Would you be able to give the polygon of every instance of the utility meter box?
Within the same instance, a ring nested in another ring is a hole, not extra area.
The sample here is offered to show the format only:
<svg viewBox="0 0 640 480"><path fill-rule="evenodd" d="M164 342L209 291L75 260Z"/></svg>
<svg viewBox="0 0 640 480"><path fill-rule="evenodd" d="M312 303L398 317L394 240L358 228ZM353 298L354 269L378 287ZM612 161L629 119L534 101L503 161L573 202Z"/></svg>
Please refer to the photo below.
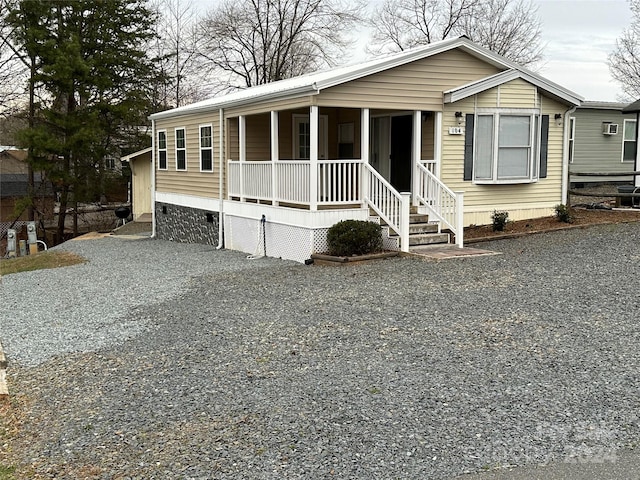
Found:
<svg viewBox="0 0 640 480"><path fill-rule="evenodd" d="M17 253L17 233L15 229L8 229L7 234L7 255L10 257L15 257Z"/></svg>
<svg viewBox="0 0 640 480"><path fill-rule="evenodd" d="M36 228L35 222L29 222L27 225L28 244L35 244L37 243L37 239Z"/></svg>

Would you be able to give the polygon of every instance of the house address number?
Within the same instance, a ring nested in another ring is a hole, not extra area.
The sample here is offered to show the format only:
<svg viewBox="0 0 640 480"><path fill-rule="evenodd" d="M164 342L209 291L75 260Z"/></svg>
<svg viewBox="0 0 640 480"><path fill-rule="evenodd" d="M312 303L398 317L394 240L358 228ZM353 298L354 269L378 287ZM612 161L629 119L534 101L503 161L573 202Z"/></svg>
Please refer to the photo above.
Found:
<svg viewBox="0 0 640 480"><path fill-rule="evenodd" d="M449 131L448 129L450 135L460 135L464 134L464 127L449 127Z"/></svg>

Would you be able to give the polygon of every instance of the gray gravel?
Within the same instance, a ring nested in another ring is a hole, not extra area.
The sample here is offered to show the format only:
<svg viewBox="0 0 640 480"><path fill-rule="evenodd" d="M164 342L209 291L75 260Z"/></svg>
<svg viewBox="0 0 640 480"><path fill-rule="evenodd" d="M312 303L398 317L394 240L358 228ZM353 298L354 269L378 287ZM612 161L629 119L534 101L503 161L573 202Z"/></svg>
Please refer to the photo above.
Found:
<svg viewBox="0 0 640 480"><path fill-rule="evenodd" d="M10 362L9 386L26 413L22 431L12 442L15 459L33 469L22 478L138 478L143 479L312 478L450 479L464 473L551 462L614 462L640 440L640 366L637 279L640 273L639 224L596 227L484 244L503 255L439 261L399 258L351 267L309 267L272 259L246 260L242 254L205 247L149 240L129 241L112 238L68 243L61 247L88 257L89 263L68 268L5 276L2 295L11 302L0 320L0 335Z"/></svg>

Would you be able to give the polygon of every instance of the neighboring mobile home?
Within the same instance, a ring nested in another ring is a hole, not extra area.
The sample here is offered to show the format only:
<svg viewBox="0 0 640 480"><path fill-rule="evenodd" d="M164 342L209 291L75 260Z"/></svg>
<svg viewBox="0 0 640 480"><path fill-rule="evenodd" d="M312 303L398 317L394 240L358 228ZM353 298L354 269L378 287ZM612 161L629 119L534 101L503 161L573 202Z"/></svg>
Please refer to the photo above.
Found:
<svg viewBox="0 0 640 480"><path fill-rule="evenodd" d="M267 255L303 261L313 253L326 251L326 229L341 220L379 218L389 226L388 247L408 251L411 244L442 240L441 229L452 233L458 246L462 246L464 225L490 223L493 210L507 210L512 220L549 215L566 197L568 116L583 100L578 95L460 37L435 43L365 63L320 72L255 87L152 115L154 172L152 191L154 195L154 232L159 238L216 244L250 253L265 240ZM410 209L429 215L430 225L411 226Z"/></svg>
<svg viewBox="0 0 640 480"><path fill-rule="evenodd" d="M570 135L569 146L570 173L622 173L634 171L634 166L637 148L636 133L637 122L635 114L622 112L627 103L584 101L571 116L569 130ZM580 184L592 182L609 182L632 183L633 177L629 176L609 177L571 175L570 179L572 183Z"/></svg>

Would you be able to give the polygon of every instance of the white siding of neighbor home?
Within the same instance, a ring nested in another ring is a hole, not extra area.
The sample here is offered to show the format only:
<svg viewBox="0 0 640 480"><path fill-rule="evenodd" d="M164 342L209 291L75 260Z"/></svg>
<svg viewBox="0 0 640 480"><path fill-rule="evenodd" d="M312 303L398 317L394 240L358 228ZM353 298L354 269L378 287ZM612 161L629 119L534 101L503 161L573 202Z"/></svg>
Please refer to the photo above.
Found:
<svg viewBox="0 0 640 480"><path fill-rule="evenodd" d="M491 223L491 215L494 210L505 210L509 212L509 218L513 220L538 217L552 214L554 206L561 203L563 137L563 126L557 126L553 119L556 113L564 113L568 107L551 99L540 95L536 87L520 79L513 81L477 95L446 106L443 116L443 138L441 178L453 191L464 191L465 215L465 225L475 224L479 225ZM464 170L464 135L452 135L448 133L449 127L458 126L454 114L458 110L466 114L474 113L475 108L536 108L541 105L541 114L550 116L547 177L530 184L494 185L481 185L463 180Z"/></svg>
<svg viewBox="0 0 640 480"><path fill-rule="evenodd" d="M570 165L570 172L589 173L598 173L602 172L619 173L634 171L634 161L622 162L622 154L624 130L624 119L635 120L635 114L623 114L620 110L610 109L578 108L572 115L575 119L575 128L573 161ZM633 177L594 177L572 176L570 181L584 183L588 182L617 181L633 182ZM603 135L602 130L602 122L610 122L618 125L618 135Z"/></svg>

